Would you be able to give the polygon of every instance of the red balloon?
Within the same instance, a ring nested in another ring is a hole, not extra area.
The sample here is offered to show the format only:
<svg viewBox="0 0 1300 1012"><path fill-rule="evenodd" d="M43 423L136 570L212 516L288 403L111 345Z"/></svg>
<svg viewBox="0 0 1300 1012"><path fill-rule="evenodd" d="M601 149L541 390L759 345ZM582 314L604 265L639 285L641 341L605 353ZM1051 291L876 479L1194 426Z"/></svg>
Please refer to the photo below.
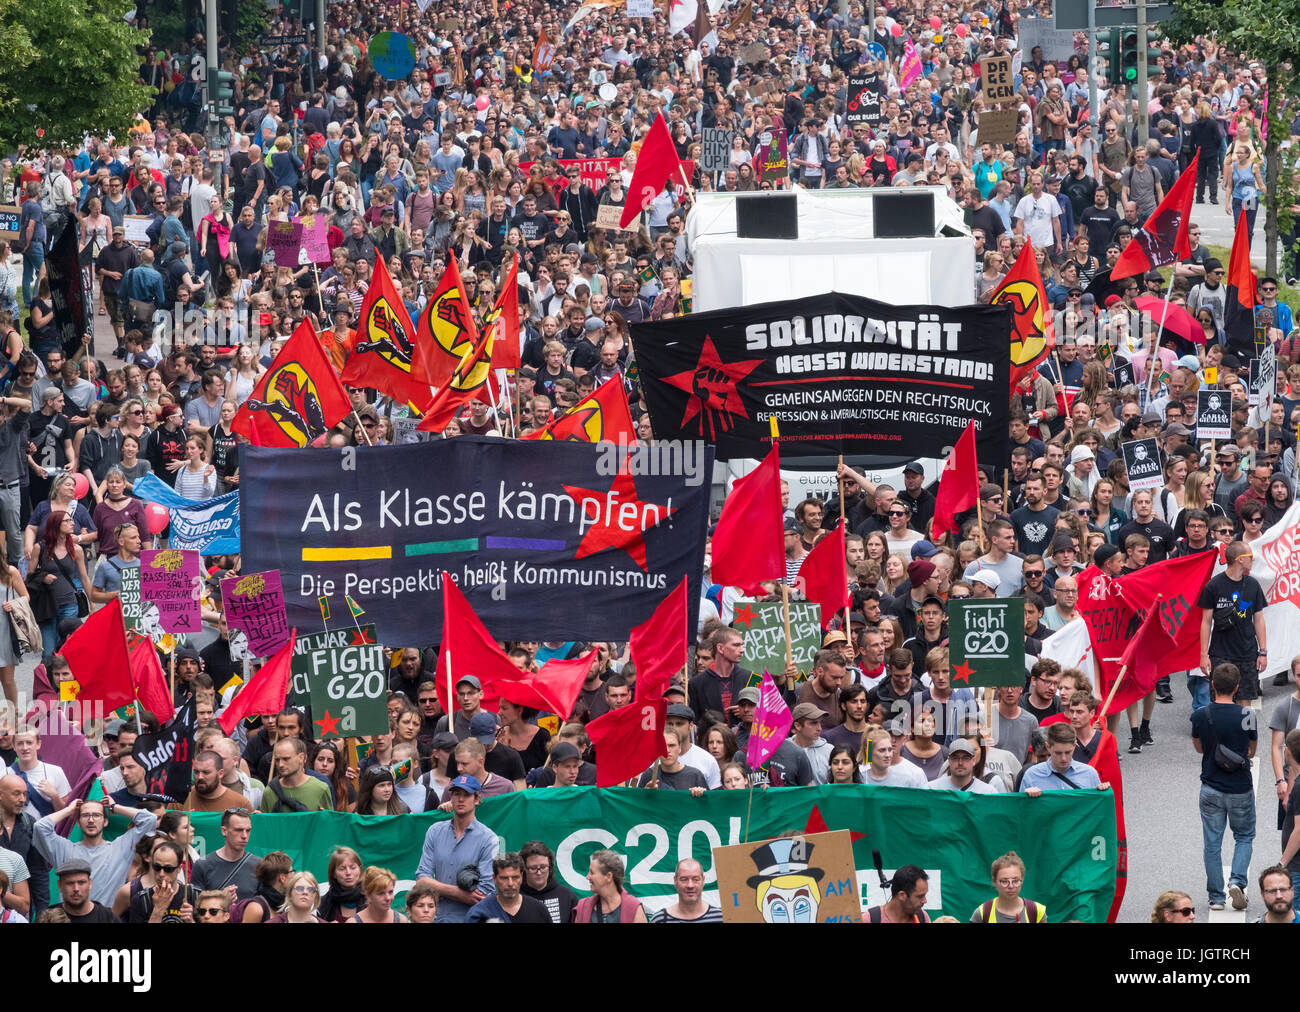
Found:
<svg viewBox="0 0 1300 1012"><path fill-rule="evenodd" d="M896 23L891 28L891 33L895 38L900 37L903 33L902 26Z"/></svg>
<svg viewBox="0 0 1300 1012"><path fill-rule="evenodd" d="M74 498L81 499L85 497L89 490L89 483L83 474L78 472L73 475L74 485Z"/></svg>
<svg viewBox="0 0 1300 1012"><path fill-rule="evenodd" d="M147 526L150 534L158 534L165 530L170 521L169 512L166 507L156 503L149 503L144 506Z"/></svg>
<svg viewBox="0 0 1300 1012"><path fill-rule="evenodd" d="M932 29L938 31L941 27L942 23L941 19L937 16L932 15L929 19L929 23Z"/></svg>
<svg viewBox="0 0 1300 1012"><path fill-rule="evenodd" d="M968 33L968 28L966 24L962 23L958 23L955 29L958 36L964 39Z"/></svg>

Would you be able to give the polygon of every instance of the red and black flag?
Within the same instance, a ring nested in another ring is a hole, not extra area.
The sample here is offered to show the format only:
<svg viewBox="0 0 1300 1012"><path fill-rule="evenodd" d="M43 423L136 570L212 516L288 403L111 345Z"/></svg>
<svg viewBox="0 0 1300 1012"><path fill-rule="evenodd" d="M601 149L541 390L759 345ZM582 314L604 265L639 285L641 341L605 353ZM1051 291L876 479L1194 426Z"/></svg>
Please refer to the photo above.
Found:
<svg viewBox="0 0 1300 1012"><path fill-rule="evenodd" d="M484 320L484 326L496 328L493 346L493 367L510 370L519 369L521 365L519 302L517 272L518 256L513 254L510 266L502 278L496 301Z"/></svg>
<svg viewBox="0 0 1300 1012"><path fill-rule="evenodd" d="M341 378L345 385L378 389L397 401L424 410L431 401L431 384L416 342L416 329L381 257L376 262L371 282L362 305L358 324Z"/></svg>
<svg viewBox="0 0 1300 1012"><path fill-rule="evenodd" d="M491 365L494 328L488 327L460 361L449 380L437 393L418 427L420 431L442 432L450 421L472 400L485 395L492 371Z"/></svg>
<svg viewBox="0 0 1300 1012"><path fill-rule="evenodd" d="M417 333L417 342L423 355L423 362L430 385L441 387L447 383L464 355L477 344L477 332L454 251L450 251L446 268L433 295L420 315Z"/></svg>
<svg viewBox="0 0 1300 1012"><path fill-rule="evenodd" d="M231 424L232 431L246 436L253 445L283 448L306 446L351 412L352 406L335 370L317 339L309 321L304 319L255 386L253 392L240 408Z"/></svg>
<svg viewBox="0 0 1300 1012"><path fill-rule="evenodd" d="M1192 254L1188 233L1199 154L1198 152L1141 228L1135 233L1110 272L1112 280L1138 275L1175 262Z"/></svg>
<svg viewBox="0 0 1300 1012"><path fill-rule="evenodd" d="M1254 344L1255 308L1257 301L1257 280L1251 267L1249 234L1246 224L1246 212L1242 211L1238 218L1229 263L1226 281L1227 286L1224 327L1227 344L1231 347L1250 347Z"/></svg>
<svg viewBox="0 0 1300 1012"><path fill-rule="evenodd" d="M621 382L607 382L579 401L565 414L541 429L524 435L523 439L546 439L563 441L596 442L605 441L630 445L636 438L626 395Z"/></svg>
<svg viewBox="0 0 1300 1012"><path fill-rule="evenodd" d="M990 298L990 304L1007 304L1013 308L1013 323L1010 337L1011 385L1013 389L1022 376L1031 371L1044 359L1055 345L1054 314L1047 299L1043 282L1030 241L1026 241L1016 262Z"/></svg>

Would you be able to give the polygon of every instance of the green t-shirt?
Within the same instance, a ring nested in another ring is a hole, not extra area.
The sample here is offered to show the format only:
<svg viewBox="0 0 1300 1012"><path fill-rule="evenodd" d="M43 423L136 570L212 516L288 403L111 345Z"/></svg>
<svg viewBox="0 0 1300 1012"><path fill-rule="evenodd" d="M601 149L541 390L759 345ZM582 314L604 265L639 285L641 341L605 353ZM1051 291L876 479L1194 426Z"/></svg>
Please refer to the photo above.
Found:
<svg viewBox="0 0 1300 1012"><path fill-rule="evenodd" d="M309 811L332 811L334 806L331 793L328 787L314 777L308 776L304 783L296 787L289 787L279 783L280 789L287 799L301 803ZM278 798L269 785L263 793L260 808L261 812L273 812L277 811ZM282 814L289 810L281 805L278 810Z"/></svg>

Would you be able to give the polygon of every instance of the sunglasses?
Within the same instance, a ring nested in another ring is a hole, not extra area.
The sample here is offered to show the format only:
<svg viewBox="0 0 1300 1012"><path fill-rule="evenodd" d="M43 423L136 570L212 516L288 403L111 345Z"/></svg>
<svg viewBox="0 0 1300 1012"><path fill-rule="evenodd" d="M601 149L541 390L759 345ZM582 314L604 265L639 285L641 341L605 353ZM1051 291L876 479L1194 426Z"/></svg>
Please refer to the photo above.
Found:
<svg viewBox="0 0 1300 1012"><path fill-rule="evenodd" d="M888 516L893 517L905 517L909 515L906 511L894 511L892 510L888 512Z"/></svg>
<svg viewBox="0 0 1300 1012"><path fill-rule="evenodd" d="M170 874L176 872L179 866L175 864L162 864L155 862L151 864L152 871Z"/></svg>
<svg viewBox="0 0 1300 1012"><path fill-rule="evenodd" d="M1253 524L1262 523L1262 516L1256 516L1254 517L1249 517L1243 518L1244 523Z"/></svg>
<svg viewBox="0 0 1300 1012"><path fill-rule="evenodd" d="M1192 916L1194 913L1194 908L1190 907L1184 907L1172 910L1171 912L1184 916Z"/></svg>
<svg viewBox="0 0 1300 1012"><path fill-rule="evenodd" d="M200 907L197 912L201 916L217 916L224 912L222 907Z"/></svg>

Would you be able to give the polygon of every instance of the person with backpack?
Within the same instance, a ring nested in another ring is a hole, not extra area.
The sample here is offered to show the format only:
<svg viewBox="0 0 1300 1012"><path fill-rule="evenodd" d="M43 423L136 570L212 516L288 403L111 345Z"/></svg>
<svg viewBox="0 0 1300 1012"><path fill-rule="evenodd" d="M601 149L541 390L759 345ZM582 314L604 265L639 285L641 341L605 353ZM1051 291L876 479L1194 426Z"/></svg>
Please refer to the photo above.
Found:
<svg viewBox="0 0 1300 1012"><path fill-rule="evenodd" d="M40 202L41 186L38 181L29 181L25 187L26 198L21 205L17 239L13 243L14 251L22 253L23 261L22 289L24 303L30 305L33 298L33 289L43 270L46 249L47 231Z"/></svg>
<svg viewBox="0 0 1300 1012"><path fill-rule="evenodd" d="M288 737L276 742L273 752L274 777L263 794L260 811L272 813L325 811L334 811L330 787L322 780L308 775L305 771L307 751L305 743L299 737Z"/></svg>
<svg viewBox="0 0 1300 1012"><path fill-rule="evenodd" d="M992 864L992 880L997 892L996 898L986 901L976 908L970 919L970 923L1044 923L1046 919L1046 909L1043 905L1021 897L1020 892L1026 873L1026 867L1023 861L1013 850L994 860Z"/></svg>

